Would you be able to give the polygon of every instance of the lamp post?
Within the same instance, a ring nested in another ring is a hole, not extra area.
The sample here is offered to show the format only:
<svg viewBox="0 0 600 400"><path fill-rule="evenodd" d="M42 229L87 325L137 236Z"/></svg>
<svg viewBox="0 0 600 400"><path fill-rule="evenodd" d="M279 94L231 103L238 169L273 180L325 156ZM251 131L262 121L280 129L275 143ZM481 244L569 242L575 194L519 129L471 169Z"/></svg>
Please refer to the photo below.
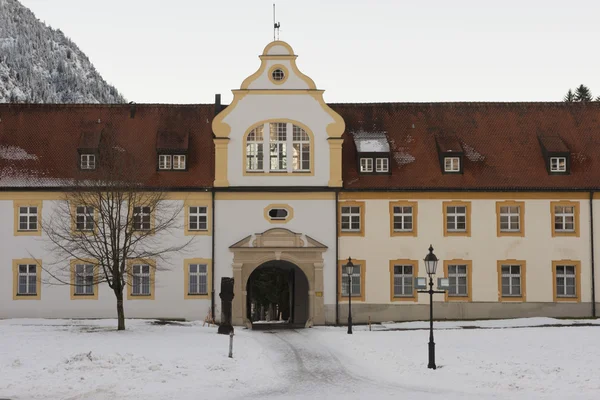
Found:
<svg viewBox="0 0 600 400"><path fill-rule="evenodd" d="M347 334L352 334L352 322L351 305L352 283L352 276L354 268L354 264L353 264L350 256L346 265L346 273L348 277L348 303L349 307L348 316L348 327Z"/></svg>
<svg viewBox="0 0 600 400"><path fill-rule="evenodd" d="M429 360L428 363L428 368L436 370L435 357L435 346L433 332L433 293L445 293L445 291L433 291L433 276L436 272L438 259L433 252L434 248L430 244L429 252L424 259L426 272L429 277L429 290L419 290L418 293L428 293L430 297L430 331L428 351Z"/></svg>

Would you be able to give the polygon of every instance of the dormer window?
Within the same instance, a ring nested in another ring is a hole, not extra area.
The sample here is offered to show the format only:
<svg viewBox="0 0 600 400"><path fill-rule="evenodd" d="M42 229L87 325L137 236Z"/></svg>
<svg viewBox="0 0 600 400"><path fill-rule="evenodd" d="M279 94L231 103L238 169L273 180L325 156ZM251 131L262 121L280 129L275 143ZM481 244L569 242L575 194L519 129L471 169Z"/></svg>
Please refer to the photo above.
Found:
<svg viewBox="0 0 600 400"><path fill-rule="evenodd" d="M387 158L377 158L376 161L376 172L381 173L387 173L389 170L389 159Z"/></svg>
<svg viewBox="0 0 600 400"><path fill-rule="evenodd" d="M444 172L460 172L460 157L444 157Z"/></svg>
<svg viewBox="0 0 600 400"><path fill-rule="evenodd" d="M552 175L565 175L570 173L570 151L565 142L558 136L543 136L538 137L544 159L548 173Z"/></svg>
<svg viewBox="0 0 600 400"><path fill-rule="evenodd" d="M359 131L352 133L357 150L358 168L360 173L369 174L390 174L390 147L385 132L371 132Z"/></svg>
<svg viewBox="0 0 600 400"><path fill-rule="evenodd" d="M81 154L80 157L80 169L85 170L94 170L96 167L96 158L95 154Z"/></svg>
<svg viewBox="0 0 600 400"><path fill-rule="evenodd" d="M368 172L373 172L373 159L371 158L361 158L360 161L360 171L361 173Z"/></svg>
<svg viewBox="0 0 600 400"><path fill-rule="evenodd" d="M553 172L562 172L562 173L566 172L566 157L551 157L550 160L550 171Z"/></svg>
<svg viewBox="0 0 600 400"><path fill-rule="evenodd" d="M186 170L186 155L159 154L159 158L158 162L159 170Z"/></svg>

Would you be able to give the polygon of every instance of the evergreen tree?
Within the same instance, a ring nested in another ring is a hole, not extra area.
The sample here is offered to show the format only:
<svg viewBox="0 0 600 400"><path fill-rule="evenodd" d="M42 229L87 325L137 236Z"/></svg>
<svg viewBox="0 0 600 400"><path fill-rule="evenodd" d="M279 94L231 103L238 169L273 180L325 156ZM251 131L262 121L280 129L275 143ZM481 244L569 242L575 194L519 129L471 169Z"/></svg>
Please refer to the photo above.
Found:
<svg viewBox="0 0 600 400"><path fill-rule="evenodd" d="M593 101L593 97L591 92L589 88L582 84L580 86L576 88L575 93L575 101L580 102L586 102Z"/></svg>
<svg viewBox="0 0 600 400"><path fill-rule="evenodd" d="M575 101L575 96L571 89L569 89L567 93L564 97L563 100L568 103L571 103Z"/></svg>

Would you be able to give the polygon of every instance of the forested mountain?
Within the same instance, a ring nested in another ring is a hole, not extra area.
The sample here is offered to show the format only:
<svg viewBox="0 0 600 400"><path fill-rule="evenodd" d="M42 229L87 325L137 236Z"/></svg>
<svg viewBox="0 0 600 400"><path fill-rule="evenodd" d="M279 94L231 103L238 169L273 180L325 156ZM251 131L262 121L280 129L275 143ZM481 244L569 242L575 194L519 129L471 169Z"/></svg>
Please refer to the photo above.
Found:
<svg viewBox="0 0 600 400"><path fill-rule="evenodd" d="M16 0L0 0L0 103L11 102L46 103L122 103L126 101L118 91L101 77L85 54L68 38L59 30L53 29L37 19L33 13Z"/></svg>

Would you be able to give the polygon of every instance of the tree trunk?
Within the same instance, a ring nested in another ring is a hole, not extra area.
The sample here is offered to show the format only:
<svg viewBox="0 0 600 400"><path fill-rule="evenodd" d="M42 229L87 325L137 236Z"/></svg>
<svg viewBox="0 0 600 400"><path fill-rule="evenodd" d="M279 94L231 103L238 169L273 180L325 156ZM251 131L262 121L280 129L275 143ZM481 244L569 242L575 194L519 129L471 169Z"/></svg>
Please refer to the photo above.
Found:
<svg viewBox="0 0 600 400"><path fill-rule="evenodd" d="M121 292L117 292L116 295L117 299L117 303L118 325L118 331L125 330L125 319L123 301L123 293Z"/></svg>

